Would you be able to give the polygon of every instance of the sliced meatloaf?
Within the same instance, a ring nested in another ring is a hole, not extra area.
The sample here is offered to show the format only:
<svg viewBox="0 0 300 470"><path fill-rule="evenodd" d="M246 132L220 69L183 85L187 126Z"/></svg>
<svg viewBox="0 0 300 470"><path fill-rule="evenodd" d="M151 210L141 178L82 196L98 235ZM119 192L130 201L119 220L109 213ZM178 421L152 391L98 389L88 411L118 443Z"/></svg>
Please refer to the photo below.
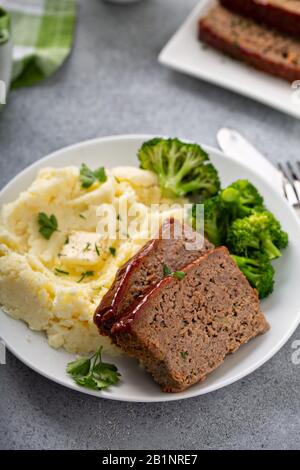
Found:
<svg viewBox="0 0 300 470"><path fill-rule="evenodd" d="M205 18L200 19L199 26L199 38L210 45L226 54L231 56L236 59L241 60L255 67L272 75L277 76L290 81L294 81L300 79L300 42L296 39L279 33L274 30L268 30L263 26L249 19L231 12L221 6L212 9Z"/></svg>
<svg viewBox="0 0 300 470"><path fill-rule="evenodd" d="M150 241L132 258L119 270L112 286L103 298L94 315L94 320L99 329L100 333L109 335L111 326L135 300L144 294L151 285L159 281L164 275L164 266L168 268L172 271L176 271L197 258L207 251L213 248L213 245L205 239L202 239L199 234L196 235L192 228L173 219L168 219L164 223L157 238Z"/></svg>
<svg viewBox="0 0 300 470"><path fill-rule="evenodd" d="M165 392L179 392L204 379L211 372L223 362L227 354L232 353L252 338L268 330L268 324L261 311L257 294L240 271L225 247L219 247L205 254L183 269L184 275L177 277L173 274L160 281L141 299L136 302L112 327L110 336L126 353L135 358L150 372Z"/></svg>
<svg viewBox="0 0 300 470"><path fill-rule="evenodd" d="M281 32L300 36L300 4L299 0L220 0L221 4L236 13L246 16L276 29Z"/></svg>

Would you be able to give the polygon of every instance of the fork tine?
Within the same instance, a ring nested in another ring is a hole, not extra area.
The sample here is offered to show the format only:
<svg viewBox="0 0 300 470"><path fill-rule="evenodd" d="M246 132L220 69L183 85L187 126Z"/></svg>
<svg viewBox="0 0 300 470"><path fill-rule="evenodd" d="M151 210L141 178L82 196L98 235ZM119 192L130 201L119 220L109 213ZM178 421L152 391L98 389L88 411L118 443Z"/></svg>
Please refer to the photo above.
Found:
<svg viewBox="0 0 300 470"><path fill-rule="evenodd" d="M294 167L290 161L287 161L286 164L289 171L291 175L294 180L299 180L298 172Z"/></svg>
<svg viewBox="0 0 300 470"><path fill-rule="evenodd" d="M288 160L287 165L288 169L292 177L292 183L296 194L299 202L300 202L300 182L299 177L297 173L297 169L296 171L290 162Z"/></svg>
<svg viewBox="0 0 300 470"><path fill-rule="evenodd" d="M285 196L288 202L291 206L297 205L298 201L297 196L295 190L290 181L290 177L281 163L278 163L277 165L282 176L283 185Z"/></svg>

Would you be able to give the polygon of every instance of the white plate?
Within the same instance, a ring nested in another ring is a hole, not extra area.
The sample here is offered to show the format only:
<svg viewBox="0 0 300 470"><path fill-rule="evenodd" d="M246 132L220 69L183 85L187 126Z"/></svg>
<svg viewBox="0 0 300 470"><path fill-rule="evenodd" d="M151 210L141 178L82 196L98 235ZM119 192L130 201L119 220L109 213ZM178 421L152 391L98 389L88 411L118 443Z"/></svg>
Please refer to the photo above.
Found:
<svg viewBox="0 0 300 470"><path fill-rule="evenodd" d="M201 43L197 38L198 32L198 21L200 17L204 16L207 12L216 2L215 0L202 0L183 24L163 49L159 56L159 60L162 64L182 72L186 73L231 90L254 99L300 119L300 103L299 88L300 82L295 84L295 89L287 82L283 80L269 75L228 57L210 47Z"/></svg>
<svg viewBox="0 0 300 470"><path fill-rule="evenodd" d="M267 182L247 168L214 149L204 146L219 171L223 186L239 178L248 178L257 186L264 196L268 206L277 216L290 237L290 244L284 255L276 264L276 283L275 292L261 304L272 329L266 334L253 340L234 354L228 357L222 366L212 373L205 382L194 386L184 392L176 394L163 394L149 375L140 368L134 360L123 357L111 359L119 368L122 375L121 384L104 392L93 392L77 386L65 373L66 364L74 357L62 350L55 350L48 346L44 334L30 331L24 323L12 319L3 312L0 312L0 333L10 350L25 364L46 377L67 387L86 393L116 400L149 402L175 400L204 394L228 385L243 377L256 369L270 358L284 345L299 323L300 319L299 281L300 277L300 225L296 216L285 201L274 190ZM101 165L111 167L122 165L138 165L136 153L141 144L152 136L142 135L140 136L120 136L96 139L65 148L46 157L30 166L11 181L0 193L0 205L13 200L30 185L40 168L47 166L61 167L72 164L80 166L83 161L92 168Z"/></svg>

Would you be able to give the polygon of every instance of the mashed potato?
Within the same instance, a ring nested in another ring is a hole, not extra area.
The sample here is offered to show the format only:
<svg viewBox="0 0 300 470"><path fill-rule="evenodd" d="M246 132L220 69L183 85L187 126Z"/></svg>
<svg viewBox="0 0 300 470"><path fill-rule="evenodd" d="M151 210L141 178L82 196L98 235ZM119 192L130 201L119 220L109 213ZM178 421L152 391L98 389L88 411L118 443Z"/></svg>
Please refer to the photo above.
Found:
<svg viewBox="0 0 300 470"><path fill-rule="evenodd" d="M64 347L68 352L87 353L96 350L101 344L111 355L118 351L107 338L101 337L93 323L93 315L96 307L113 282L117 270L141 248L151 236L146 222L149 217L156 217L158 221L169 215L179 215L181 209L171 211L158 209L156 214L150 214L150 205L163 202L155 173L135 168L121 167L106 171L107 181L103 183L96 182L89 189L81 189L78 167L68 167L58 169L46 168L40 171L32 185L13 202L2 207L0 219L0 304L12 317L25 321L32 330L45 331L50 345L55 348ZM139 233L132 231L121 239L113 239L98 233L97 228L99 221L99 208L112 205L118 213L126 202L129 208L136 204L141 209ZM40 234L37 218L39 212L45 212L48 216L54 214L58 222L58 231L54 232L48 241Z"/></svg>

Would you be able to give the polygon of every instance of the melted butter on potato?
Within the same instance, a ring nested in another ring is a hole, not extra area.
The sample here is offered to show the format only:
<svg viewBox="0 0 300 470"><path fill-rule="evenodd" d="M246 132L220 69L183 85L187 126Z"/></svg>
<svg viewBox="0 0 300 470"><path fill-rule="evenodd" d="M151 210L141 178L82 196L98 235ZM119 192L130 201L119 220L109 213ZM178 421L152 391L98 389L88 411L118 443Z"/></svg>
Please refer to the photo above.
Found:
<svg viewBox="0 0 300 470"><path fill-rule="evenodd" d="M64 265L72 267L78 270L78 266L82 266L88 268L93 268L102 263L105 258L104 255L108 250L108 245L109 241L96 233L80 231L72 231L68 236L67 243L64 244L62 249L59 254L60 262Z"/></svg>

